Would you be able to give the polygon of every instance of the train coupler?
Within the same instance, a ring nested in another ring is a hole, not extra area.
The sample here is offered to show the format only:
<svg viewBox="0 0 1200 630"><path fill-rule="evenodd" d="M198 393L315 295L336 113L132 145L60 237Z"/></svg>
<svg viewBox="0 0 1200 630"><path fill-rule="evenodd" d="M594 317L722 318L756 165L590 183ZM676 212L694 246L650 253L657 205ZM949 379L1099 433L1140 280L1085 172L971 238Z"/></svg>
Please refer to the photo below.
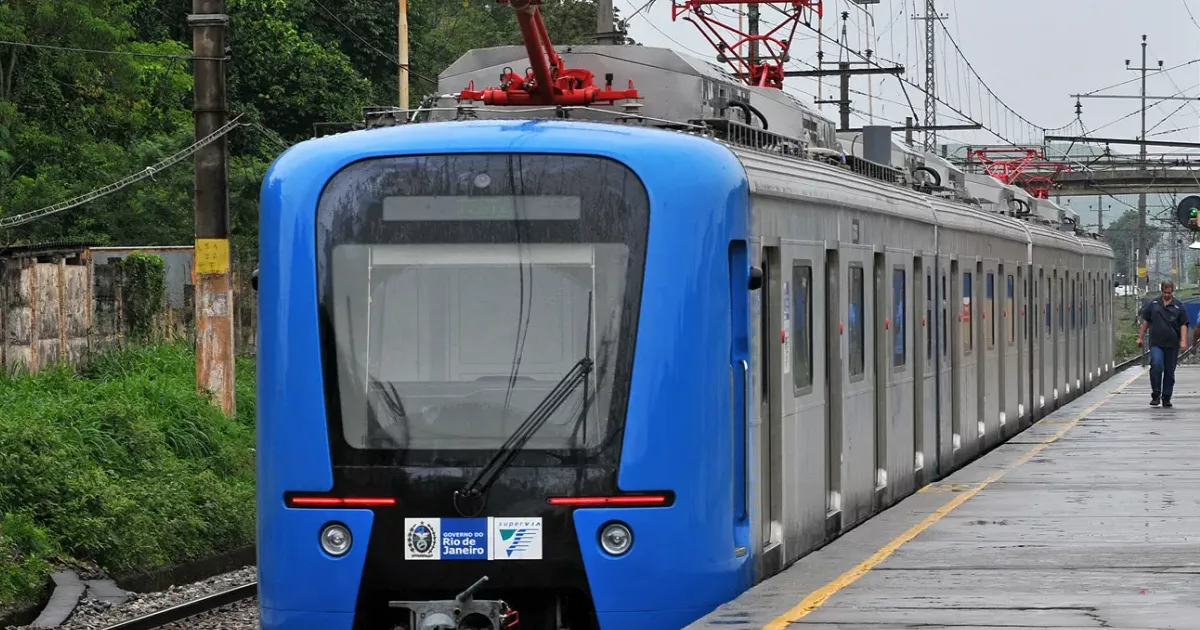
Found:
<svg viewBox="0 0 1200 630"><path fill-rule="evenodd" d="M475 600L473 594L489 579L485 575L452 600L418 601L390 601L388 607L407 609L410 613L410 630L505 630L516 628L519 618L517 612L509 607L503 600Z"/></svg>

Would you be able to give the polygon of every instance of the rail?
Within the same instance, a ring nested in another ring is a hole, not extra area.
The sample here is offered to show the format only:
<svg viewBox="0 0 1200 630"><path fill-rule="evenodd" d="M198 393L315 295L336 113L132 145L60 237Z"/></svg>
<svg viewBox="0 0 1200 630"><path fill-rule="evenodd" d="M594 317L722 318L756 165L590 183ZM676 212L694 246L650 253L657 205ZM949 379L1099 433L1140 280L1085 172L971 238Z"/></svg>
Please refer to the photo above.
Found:
<svg viewBox="0 0 1200 630"><path fill-rule="evenodd" d="M132 619L127 620L103 629L104 630L153 630L204 613L257 596L257 581L181 604Z"/></svg>

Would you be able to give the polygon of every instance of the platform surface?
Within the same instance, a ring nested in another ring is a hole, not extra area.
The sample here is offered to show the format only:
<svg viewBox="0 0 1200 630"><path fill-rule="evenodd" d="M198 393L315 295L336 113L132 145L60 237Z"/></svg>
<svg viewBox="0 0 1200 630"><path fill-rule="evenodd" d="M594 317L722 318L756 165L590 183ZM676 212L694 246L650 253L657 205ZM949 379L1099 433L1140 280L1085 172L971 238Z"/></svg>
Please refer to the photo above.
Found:
<svg viewBox="0 0 1200 630"><path fill-rule="evenodd" d="M1200 367L1179 366L1173 409L1151 408L1148 368L1134 367L1117 374L960 471L925 488L692 625L687 630L791 629L974 628L1200 628Z"/></svg>

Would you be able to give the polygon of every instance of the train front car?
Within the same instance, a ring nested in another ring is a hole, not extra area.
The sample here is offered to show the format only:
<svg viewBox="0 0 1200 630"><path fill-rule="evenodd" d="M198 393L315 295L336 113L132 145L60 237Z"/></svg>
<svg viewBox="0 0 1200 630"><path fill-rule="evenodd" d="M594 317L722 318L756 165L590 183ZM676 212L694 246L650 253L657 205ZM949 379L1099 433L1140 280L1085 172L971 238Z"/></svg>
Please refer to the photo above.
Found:
<svg viewBox="0 0 1200 630"><path fill-rule="evenodd" d="M584 629L678 629L748 587L751 579L744 434L751 274L745 248L748 194L745 171L727 148L700 137L628 126L557 121L478 121L408 125L328 137L297 145L275 161L264 183L261 216L258 466L259 594L265 630L469 628Z"/></svg>

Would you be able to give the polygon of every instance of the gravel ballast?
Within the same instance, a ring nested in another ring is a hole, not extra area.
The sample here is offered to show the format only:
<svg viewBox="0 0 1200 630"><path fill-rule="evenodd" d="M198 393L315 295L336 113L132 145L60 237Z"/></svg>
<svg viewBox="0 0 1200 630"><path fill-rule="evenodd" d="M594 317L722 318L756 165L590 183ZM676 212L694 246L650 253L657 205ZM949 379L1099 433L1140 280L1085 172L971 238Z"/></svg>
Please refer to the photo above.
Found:
<svg viewBox="0 0 1200 630"><path fill-rule="evenodd" d="M96 630L254 582L257 576L255 567L249 566L195 583L172 587L164 591L148 593L129 593L126 602L118 605L84 596L66 622L58 626L58 630ZM193 628L199 630L211 628L226 628L232 630L257 629L257 598L238 602L192 618L166 626L172 628ZM31 626L21 626L16 630L36 630Z"/></svg>

